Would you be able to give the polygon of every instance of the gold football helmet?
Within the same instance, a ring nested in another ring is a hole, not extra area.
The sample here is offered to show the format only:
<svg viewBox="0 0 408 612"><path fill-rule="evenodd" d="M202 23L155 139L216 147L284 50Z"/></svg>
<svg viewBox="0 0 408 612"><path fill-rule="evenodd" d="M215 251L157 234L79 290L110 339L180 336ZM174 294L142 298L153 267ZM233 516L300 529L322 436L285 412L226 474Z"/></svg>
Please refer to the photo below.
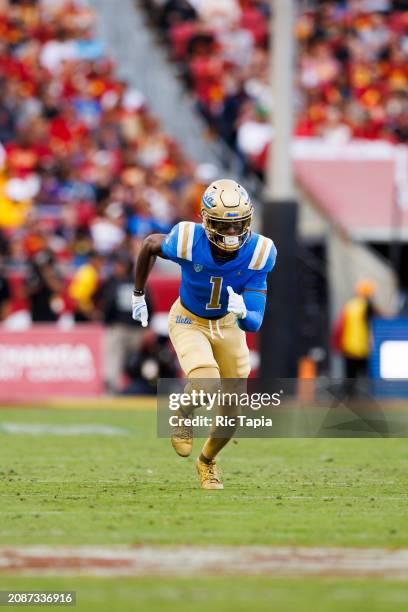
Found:
<svg viewBox="0 0 408 612"><path fill-rule="evenodd" d="M246 190L233 180L223 179L211 183L203 195L201 212L204 228L208 239L220 249L230 252L240 249L250 237L253 208L250 198Z"/></svg>

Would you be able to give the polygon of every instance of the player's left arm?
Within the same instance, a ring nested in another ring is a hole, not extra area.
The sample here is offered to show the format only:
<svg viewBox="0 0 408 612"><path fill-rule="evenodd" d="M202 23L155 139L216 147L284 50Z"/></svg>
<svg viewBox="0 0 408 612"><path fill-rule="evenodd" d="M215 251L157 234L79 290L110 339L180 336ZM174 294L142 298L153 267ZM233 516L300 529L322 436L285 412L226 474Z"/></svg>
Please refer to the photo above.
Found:
<svg viewBox="0 0 408 612"><path fill-rule="evenodd" d="M228 311L234 313L237 317L237 321L238 325L242 330L250 332L256 332L260 329L263 319L265 308L267 291L262 289L250 288L245 288L242 295L236 294L231 287L228 287L229 300L228 305Z"/></svg>
<svg viewBox="0 0 408 612"><path fill-rule="evenodd" d="M238 326L243 330L249 332L255 332L259 331L263 321L266 303L267 291L267 275L273 268L275 264L277 252L273 243L268 258L264 266L261 270L257 270L247 282L246 286L243 290L241 295L235 293L231 287L227 287L229 296L228 311L236 314Z"/></svg>
<svg viewBox="0 0 408 612"><path fill-rule="evenodd" d="M246 316L243 320L238 320L238 326L245 331L251 332L255 332L259 331L263 321L266 303L267 291L253 288L245 288L243 292L243 297L246 309Z"/></svg>

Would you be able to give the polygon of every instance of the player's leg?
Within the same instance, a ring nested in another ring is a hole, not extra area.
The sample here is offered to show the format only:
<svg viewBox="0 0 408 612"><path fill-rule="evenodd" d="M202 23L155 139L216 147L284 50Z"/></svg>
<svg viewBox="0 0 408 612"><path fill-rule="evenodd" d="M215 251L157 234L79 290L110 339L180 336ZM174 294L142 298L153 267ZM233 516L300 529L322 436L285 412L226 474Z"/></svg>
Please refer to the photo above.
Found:
<svg viewBox="0 0 408 612"><path fill-rule="evenodd" d="M215 360L209 340L205 332L205 328L199 325L194 317L189 317L189 313L177 301L171 309L169 317L169 335L184 374L190 380L185 391L189 392L195 388L202 387L202 380L219 379L220 375L218 366ZM192 427L184 425L184 419L190 415L194 407L185 407L179 410L179 426L175 428L171 440L173 447L180 456L187 457L192 451Z"/></svg>
<svg viewBox="0 0 408 612"><path fill-rule="evenodd" d="M249 350L247 344L245 332L237 326L234 318L234 323L220 326L220 333L216 335L212 343L213 353L220 370L221 379L247 379L251 371Z"/></svg>
<svg viewBox="0 0 408 612"><path fill-rule="evenodd" d="M234 320L232 323L227 320L227 324L216 327L215 332L211 341L214 356L220 369L224 397L230 397L225 394L242 393L246 388L246 381L250 372L249 350L247 346L245 333L239 329ZM215 458L225 445L230 441L234 434L237 426L236 418L239 412L239 406L233 401L222 403L218 408L219 414L227 418L227 424L214 428L204 445L200 457L201 461L214 462Z"/></svg>
<svg viewBox="0 0 408 612"><path fill-rule="evenodd" d="M201 367L194 370L189 373L189 381L188 386L190 390L195 389L199 391L203 389L207 392L217 392L220 388L220 379L218 367ZM208 490L224 489L221 481L217 466L214 460L206 457L201 453L196 462L196 466L201 488ZM214 384L211 386L209 379L214 380Z"/></svg>

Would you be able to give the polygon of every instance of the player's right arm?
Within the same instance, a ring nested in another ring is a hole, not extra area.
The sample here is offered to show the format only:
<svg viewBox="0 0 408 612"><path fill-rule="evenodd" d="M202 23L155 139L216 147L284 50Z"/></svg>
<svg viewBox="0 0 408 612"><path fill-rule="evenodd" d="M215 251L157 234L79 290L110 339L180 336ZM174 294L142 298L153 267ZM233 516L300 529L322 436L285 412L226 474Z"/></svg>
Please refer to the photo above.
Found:
<svg viewBox="0 0 408 612"><path fill-rule="evenodd" d="M135 289L136 293L144 293L144 291L148 276L156 260L157 256L164 257L164 255L161 249L166 236L165 234L151 234L144 239L136 264L135 279Z"/></svg>
<svg viewBox="0 0 408 612"><path fill-rule="evenodd" d="M180 264L185 260L191 260L195 224L192 222L180 222L174 226L169 234L152 234L146 237L143 243L137 260L135 278L135 290L136 294L143 294L149 273L155 262L157 256L168 259Z"/></svg>
<svg viewBox="0 0 408 612"><path fill-rule="evenodd" d="M132 298L132 313L133 319L141 322L143 327L147 327L148 314L146 304L144 298L144 290L150 270L153 266L155 261L158 256L171 260L181 265L184 260L192 260L192 252L195 228L194 222L181 222L174 226L169 234L153 234L147 237L143 242L136 265L135 284L134 294Z"/></svg>
<svg viewBox="0 0 408 612"><path fill-rule="evenodd" d="M156 260L157 256L165 257L162 251L162 245L166 237L164 234L151 234L144 239L136 264L135 277L135 286L132 298L132 317L135 321L139 321L143 327L147 327L148 323L148 311L145 299L145 287L148 276Z"/></svg>

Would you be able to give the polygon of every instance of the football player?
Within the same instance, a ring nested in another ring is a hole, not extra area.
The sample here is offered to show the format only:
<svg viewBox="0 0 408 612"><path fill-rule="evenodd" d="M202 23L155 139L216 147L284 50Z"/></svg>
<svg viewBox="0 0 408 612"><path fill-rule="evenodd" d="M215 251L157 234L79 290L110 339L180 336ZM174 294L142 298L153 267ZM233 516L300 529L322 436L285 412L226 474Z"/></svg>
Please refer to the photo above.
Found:
<svg viewBox="0 0 408 612"><path fill-rule="evenodd" d="M133 318L147 327L148 315L144 294L146 281L157 256L172 260L179 264L182 272L180 294L169 313L169 335L184 374L191 381L213 379L246 379L251 371L245 332L257 332L262 324L266 300L267 276L276 262L276 249L272 240L251 231L253 208L248 192L233 180L224 179L213 182L203 194L201 211L202 223L182 222L177 224L168 235L152 234L144 240L136 265L135 288L132 300ZM201 487L205 489L223 489L215 460L216 456L233 435L223 436L209 435L196 462ZM172 444L177 453L184 457L190 455L192 448L192 428L182 425L173 433Z"/></svg>

